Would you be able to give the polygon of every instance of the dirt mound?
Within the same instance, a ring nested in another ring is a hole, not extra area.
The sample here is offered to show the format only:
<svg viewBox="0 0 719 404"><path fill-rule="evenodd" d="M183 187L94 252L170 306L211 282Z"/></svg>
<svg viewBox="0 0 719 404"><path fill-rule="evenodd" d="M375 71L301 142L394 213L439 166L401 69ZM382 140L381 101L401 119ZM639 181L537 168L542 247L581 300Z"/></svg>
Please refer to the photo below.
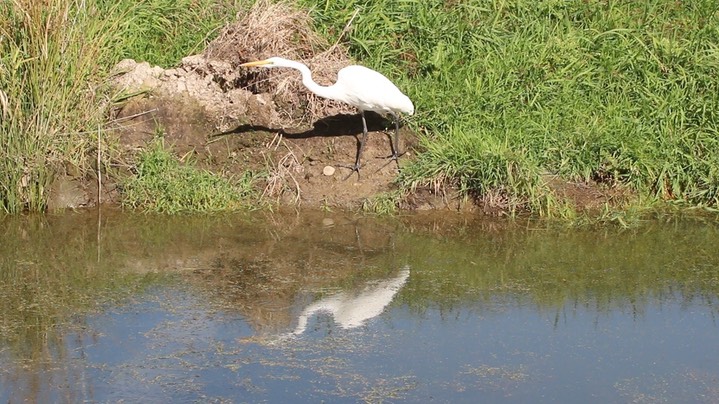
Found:
<svg viewBox="0 0 719 404"><path fill-rule="evenodd" d="M398 165L385 159L391 154L390 137L393 123L373 113L367 113L370 136L364 150L361 177L356 174L344 180L351 171L342 167L354 163L358 148L357 135L362 133L361 119L353 107L316 97L302 86L299 72L289 69L256 69L237 68L241 63L273 56L280 56L304 61L312 70L315 80L326 85L333 83L339 69L351 63L344 48L337 44L331 46L314 33L309 15L285 4L260 1L246 14L224 29L202 54L185 57L177 68L166 69L130 60L121 61L114 69L113 84L126 100L116 111L115 130L127 156L144 147L158 131L163 131L166 141L179 156L194 154L198 162L206 168L224 175L240 174L248 170L269 173L263 192L265 197L302 206L356 208L375 196L394 189L393 182L398 172ZM403 127L400 149L411 150L415 143L415 135ZM413 156L411 152L401 158L399 164Z"/></svg>
<svg viewBox="0 0 719 404"><path fill-rule="evenodd" d="M285 3L273 3L263 0L257 2L247 14L225 28L218 37L209 44L203 55L207 60L217 60L229 63L233 66L249 61L265 59L274 56L280 56L305 63L313 73L313 77L319 84L329 85L334 82L340 69L352 63L345 48L336 44L331 46L313 30L311 18L308 11L298 10ZM327 116L354 113L354 109L348 105L318 97L305 89L297 72L290 70L243 69L238 71L240 75L238 83L255 94L273 94L283 119L281 124L291 127L310 123Z"/></svg>

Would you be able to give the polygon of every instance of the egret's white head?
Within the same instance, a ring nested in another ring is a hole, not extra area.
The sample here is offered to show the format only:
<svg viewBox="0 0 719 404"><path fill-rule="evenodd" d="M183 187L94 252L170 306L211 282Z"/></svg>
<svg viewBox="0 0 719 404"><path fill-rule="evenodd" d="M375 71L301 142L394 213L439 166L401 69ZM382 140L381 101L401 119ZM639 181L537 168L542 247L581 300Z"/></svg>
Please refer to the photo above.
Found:
<svg viewBox="0 0 719 404"><path fill-rule="evenodd" d="M413 115L415 111L415 108L412 102L409 98L409 97L404 96L405 100L403 100L403 103L401 111L402 112L408 115Z"/></svg>
<svg viewBox="0 0 719 404"><path fill-rule="evenodd" d="M415 109L413 104L410 100L408 108L406 113L409 115L413 115L415 111Z"/></svg>

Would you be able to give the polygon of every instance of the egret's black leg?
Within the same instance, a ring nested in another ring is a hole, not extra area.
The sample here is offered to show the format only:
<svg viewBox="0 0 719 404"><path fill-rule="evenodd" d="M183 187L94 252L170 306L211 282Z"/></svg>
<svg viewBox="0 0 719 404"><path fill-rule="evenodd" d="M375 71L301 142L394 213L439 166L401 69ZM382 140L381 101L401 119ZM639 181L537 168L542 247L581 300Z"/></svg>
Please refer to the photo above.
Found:
<svg viewBox="0 0 719 404"><path fill-rule="evenodd" d="M363 127L363 133L361 138L360 136L360 144L356 158L354 166L342 166L353 170L349 174L344 180L348 179L356 171L359 179L359 173L361 158L366 141L367 143L368 134L368 130L364 111L360 110Z"/></svg>
<svg viewBox="0 0 719 404"><path fill-rule="evenodd" d="M364 111L361 111L361 115L363 126L363 136L360 145L358 153L356 159L354 170L359 172L361 158L365 144L366 144L368 136L368 130Z"/></svg>
<svg viewBox="0 0 719 404"><path fill-rule="evenodd" d="M399 135L400 123L400 119L398 115L394 113L392 113L395 123L395 131L394 142L392 145L392 154L391 159L397 161L400 156L405 153L399 151Z"/></svg>
<svg viewBox="0 0 719 404"><path fill-rule="evenodd" d="M399 158L406 153L404 152L399 152L399 131L400 123L399 116L392 112L391 114L394 119L395 125L395 131L394 138L390 138L391 146L391 150L392 154L386 158L390 160L381 166L377 171L379 172L383 169L393 161L397 163L399 169Z"/></svg>

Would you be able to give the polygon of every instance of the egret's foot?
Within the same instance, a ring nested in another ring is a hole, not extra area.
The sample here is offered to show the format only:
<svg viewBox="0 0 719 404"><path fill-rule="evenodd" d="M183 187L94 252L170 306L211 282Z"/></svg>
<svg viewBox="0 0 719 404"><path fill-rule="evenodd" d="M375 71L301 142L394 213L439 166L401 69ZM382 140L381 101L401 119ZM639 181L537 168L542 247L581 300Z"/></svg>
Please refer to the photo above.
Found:
<svg viewBox="0 0 719 404"><path fill-rule="evenodd" d="M405 152L397 153L393 153L392 155L384 157L378 157L376 158L383 159L388 159L388 161L380 167L377 171L378 172L385 168L386 166L390 164L394 161L397 163L397 168L400 169L399 160L399 158L406 154L406 150Z"/></svg>
<svg viewBox="0 0 719 404"><path fill-rule="evenodd" d="M403 152L397 153L396 152L388 156L381 157L377 157L375 158L382 159L389 159L391 163L391 161L398 161L399 158L403 156L408 152L404 151Z"/></svg>
<svg viewBox="0 0 719 404"><path fill-rule="evenodd" d="M344 176L343 181L345 181L348 179L356 172L358 177L358 181L360 178L360 164L356 163L358 164L350 165L337 165L338 167L350 169L351 170L349 174L345 177Z"/></svg>
<svg viewBox="0 0 719 404"><path fill-rule="evenodd" d="M397 157L391 156L387 158L389 159L389 160L375 171L375 173L378 173L394 161L397 161L398 170L400 168L397 159Z"/></svg>

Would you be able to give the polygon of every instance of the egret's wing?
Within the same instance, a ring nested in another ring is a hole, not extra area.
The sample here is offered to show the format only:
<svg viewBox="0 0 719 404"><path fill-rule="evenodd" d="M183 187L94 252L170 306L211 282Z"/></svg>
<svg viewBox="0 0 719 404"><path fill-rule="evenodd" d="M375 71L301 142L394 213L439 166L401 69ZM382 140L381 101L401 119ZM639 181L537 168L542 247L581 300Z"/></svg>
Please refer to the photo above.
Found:
<svg viewBox="0 0 719 404"><path fill-rule="evenodd" d="M394 111L406 111L411 103L407 97L387 78L380 73L362 66L353 65L343 68L338 74L338 79L336 86L341 87L345 97L345 102L363 110L384 113L388 113Z"/></svg>

